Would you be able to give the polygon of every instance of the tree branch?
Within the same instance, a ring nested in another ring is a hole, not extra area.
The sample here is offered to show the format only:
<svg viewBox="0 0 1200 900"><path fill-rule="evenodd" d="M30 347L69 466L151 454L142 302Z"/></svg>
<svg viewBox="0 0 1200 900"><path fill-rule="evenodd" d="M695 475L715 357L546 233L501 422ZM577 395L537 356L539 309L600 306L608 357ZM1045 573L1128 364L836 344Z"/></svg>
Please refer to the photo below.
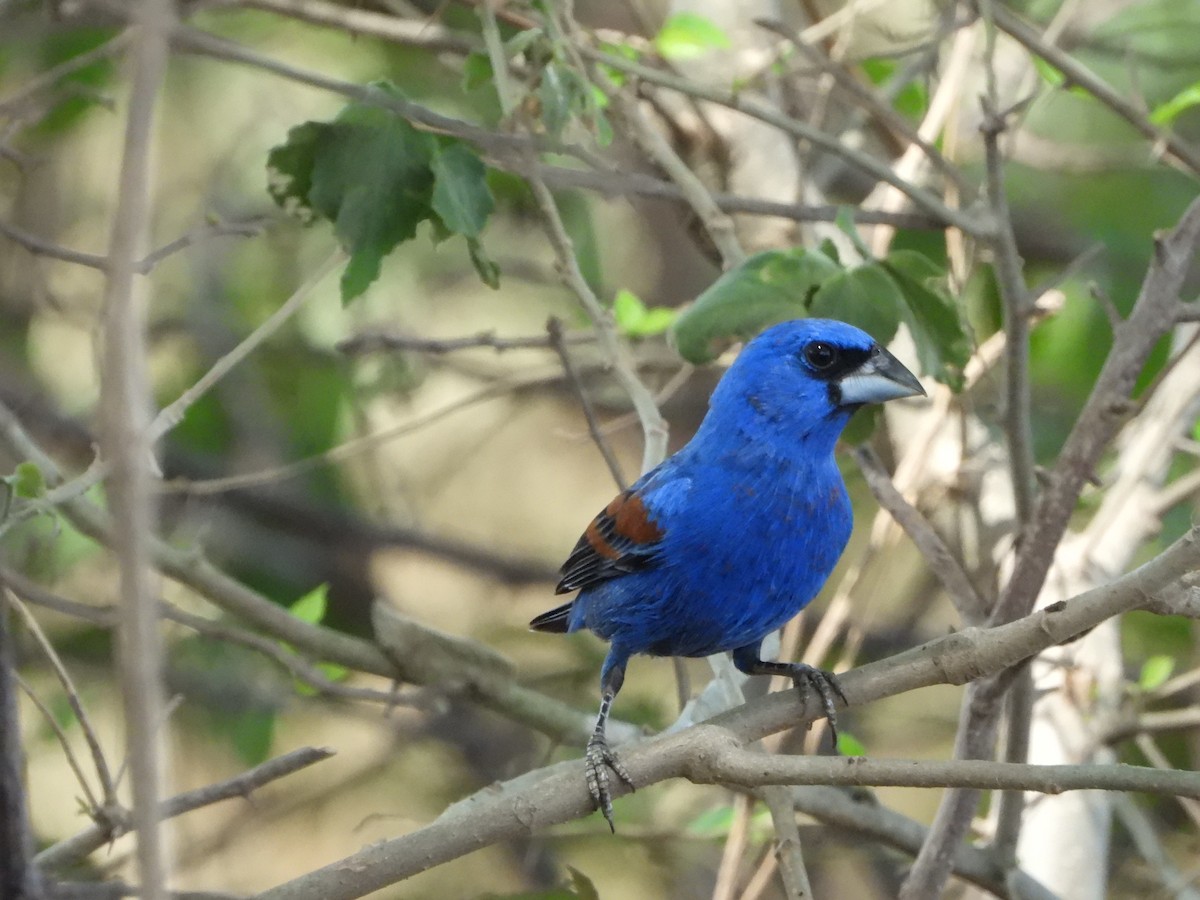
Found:
<svg viewBox="0 0 1200 900"><path fill-rule="evenodd" d="M494 843L586 815L593 806L574 759L522 776L499 790L493 787L450 807L433 823L409 834L383 842L262 893L259 900L349 900ZM985 629L971 628L838 676L849 702L856 705L938 683L958 684L1006 669L1051 645L1067 640L1115 615L1134 608L1200 564L1200 526L1151 561L1115 581L1011 623ZM969 761L933 764L941 777L932 777L919 763L818 757L783 758L755 755L755 761L789 782L863 784L879 779L890 783L948 784L1057 790L1123 786L1200 795L1200 774L1184 772L1160 773L1126 767L1092 767L1087 772ZM817 713L816 701L799 706L796 691L784 691L753 701L702 724L625 748L621 758L637 786L644 787L672 777L712 778L721 775L722 760L743 760L744 746L771 733L800 724ZM753 766L744 773L753 780Z"/></svg>
<svg viewBox="0 0 1200 900"><path fill-rule="evenodd" d="M331 749L304 747L263 763L232 778L177 795L163 802L158 811L158 817L164 820L229 799L248 798L258 788L334 756ZM106 844L134 829L135 823L115 817L98 821L83 831L43 850L36 856L35 861L43 870L61 868L75 863Z"/></svg>
<svg viewBox="0 0 1200 900"><path fill-rule="evenodd" d="M161 679L163 655L155 592L151 584L149 542L154 515L150 489L152 446L148 431L150 400L145 339L146 286L137 281L136 265L145 248L150 213L152 129L157 96L166 73L169 50L168 38L177 18L172 0L145 0L133 10L136 33L131 51L133 71L118 192L107 261L104 302L103 367L101 374L101 449L111 472L106 488L113 508L112 543L118 563L122 611L118 633L118 669L124 708L133 801L133 821L137 829L137 871L145 900L165 900L170 867L165 839L158 828L160 799L165 772L161 730L166 716Z"/></svg>

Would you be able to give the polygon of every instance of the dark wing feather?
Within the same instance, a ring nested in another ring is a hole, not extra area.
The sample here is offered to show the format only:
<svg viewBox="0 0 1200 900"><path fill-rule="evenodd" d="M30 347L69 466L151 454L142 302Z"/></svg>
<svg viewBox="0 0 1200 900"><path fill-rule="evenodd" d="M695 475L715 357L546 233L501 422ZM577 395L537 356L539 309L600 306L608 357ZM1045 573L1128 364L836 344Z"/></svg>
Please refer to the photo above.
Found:
<svg viewBox="0 0 1200 900"><path fill-rule="evenodd" d="M589 587L619 575L643 569L655 561L664 532L651 516L636 486L619 495L602 511L598 514L582 535L561 569L562 578L555 591L560 594Z"/></svg>

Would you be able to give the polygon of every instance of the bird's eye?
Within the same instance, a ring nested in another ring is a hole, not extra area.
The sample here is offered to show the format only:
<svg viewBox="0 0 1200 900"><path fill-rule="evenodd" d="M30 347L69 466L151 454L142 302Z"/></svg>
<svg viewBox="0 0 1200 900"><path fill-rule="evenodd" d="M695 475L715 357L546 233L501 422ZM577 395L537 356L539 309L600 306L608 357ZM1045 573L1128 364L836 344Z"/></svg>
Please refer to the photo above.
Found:
<svg viewBox="0 0 1200 900"><path fill-rule="evenodd" d="M815 369L819 371L828 370L836 364L839 357L839 353L836 347L826 342L820 341L814 341L805 346L803 351L806 361Z"/></svg>

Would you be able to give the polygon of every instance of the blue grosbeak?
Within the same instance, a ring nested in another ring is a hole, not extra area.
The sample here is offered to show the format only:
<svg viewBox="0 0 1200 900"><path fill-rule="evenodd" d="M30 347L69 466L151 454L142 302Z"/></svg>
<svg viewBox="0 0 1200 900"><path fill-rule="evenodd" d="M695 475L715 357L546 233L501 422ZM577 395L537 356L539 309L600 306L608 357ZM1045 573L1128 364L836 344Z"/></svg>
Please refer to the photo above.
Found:
<svg viewBox="0 0 1200 900"><path fill-rule="evenodd" d="M689 443L614 499L589 525L562 568L557 594L579 589L577 598L532 620L532 629L550 632L571 632L586 628L611 643L600 677L602 703L585 755L587 788L612 829L613 825L608 769L632 788L628 773L606 741L605 724L631 654L694 657L732 651L734 665L745 674L789 675L803 694L811 684L819 694L825 714L836 730L833 694L842 695L832 674L804 664L761 660L761 640L795 616L820 590L844 550L852 528L852 508L834 456L835 445L852 413L862 405L925 393L916 378L892 355L859 329L833 320L803 319L777 324L749 342L715 388L706 417Z"/></svg>

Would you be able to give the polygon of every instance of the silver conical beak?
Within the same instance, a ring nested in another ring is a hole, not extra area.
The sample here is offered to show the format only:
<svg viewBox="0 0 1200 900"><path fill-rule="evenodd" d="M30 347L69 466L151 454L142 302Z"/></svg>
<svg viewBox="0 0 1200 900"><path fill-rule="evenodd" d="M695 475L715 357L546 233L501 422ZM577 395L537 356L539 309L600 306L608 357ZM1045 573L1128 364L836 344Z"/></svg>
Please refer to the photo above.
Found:
<svg viewBox="0 0 1200 900"><path fill-rule="evenodd" d="M839 383L842 405L877 403L912 396L924 396L926 392L917 379L897 358L884 348L876 346L871 355L861 366L844 376Z"/></svg>

